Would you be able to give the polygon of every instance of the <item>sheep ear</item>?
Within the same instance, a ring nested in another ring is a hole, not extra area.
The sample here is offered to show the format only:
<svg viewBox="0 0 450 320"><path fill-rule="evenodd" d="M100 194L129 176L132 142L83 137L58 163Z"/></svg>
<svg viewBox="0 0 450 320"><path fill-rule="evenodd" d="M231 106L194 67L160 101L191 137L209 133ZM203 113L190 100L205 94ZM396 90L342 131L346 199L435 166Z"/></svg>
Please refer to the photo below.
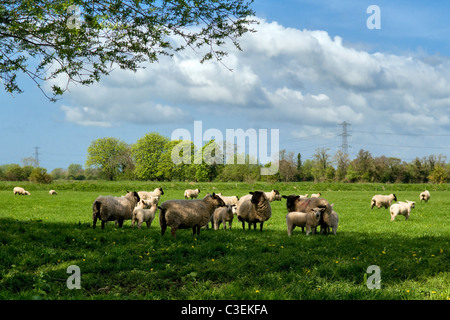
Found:
<svg viewBox="0 0 450 320"><path fill-rule="evenodd" d="M253 195L254 193L255 192L250 192L248 193Z"/></svg>
<svg viewBox="0 0 450 320"><path fill-rule="evenodd" d="M285 199L289 198L285 195L282 195L282 198L287 198Z"/></svg>

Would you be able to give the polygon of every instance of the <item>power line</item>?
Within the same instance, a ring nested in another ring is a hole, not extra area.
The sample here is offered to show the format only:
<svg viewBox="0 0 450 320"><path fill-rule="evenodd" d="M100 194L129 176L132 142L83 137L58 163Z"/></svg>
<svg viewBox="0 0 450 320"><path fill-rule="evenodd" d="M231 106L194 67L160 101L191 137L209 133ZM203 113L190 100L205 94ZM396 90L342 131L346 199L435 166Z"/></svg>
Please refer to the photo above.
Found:
<svg viewBox="0 0 450 320"><path fill-rule="evenodd" d="M428 134L408 133L404 133L384 132L375 132L367 131L353 130L353 132L358 133L364 133L374 135L372 134L389 135L394 135L409 136L413 136L432 137L450 137L450 134Z"/></svg>

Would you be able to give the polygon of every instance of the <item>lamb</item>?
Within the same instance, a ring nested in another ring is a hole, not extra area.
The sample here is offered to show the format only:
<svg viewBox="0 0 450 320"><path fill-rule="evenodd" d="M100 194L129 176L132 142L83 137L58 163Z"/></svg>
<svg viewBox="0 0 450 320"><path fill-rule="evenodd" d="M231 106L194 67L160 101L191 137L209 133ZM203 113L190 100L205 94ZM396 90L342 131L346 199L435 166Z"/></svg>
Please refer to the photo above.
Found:
<svg viewBox="0 0 450 320"><path fill-rule="evenodd" d="M49 193L49 195L57 195L57 192L54 190L50 190Z"/></svg>
<svg viewBox="0 0 450 320"><path fill-rule="evenodd" d="M141 229L142 222L146 222L147 226L147 228L150 228L153 220L154 220L157 209L157 203L153 203L150 208L145 208L147 205L143 202L146 200L140 200L139 204L138 205L133 211L132 224L133 229L136 221L137 221L138 229Z"/></svg>
<svg viewBox="0 0 450 320"><path fill-rule="evenodd" d="M168 226L171 227L171 233L174 238L178 229L192 228L194 234L200 235L200 228L208 223L215 210L219 207L225 206L224 201L214 193L212 195L208 194L202 199L188 200L168 200L164 202L158 207L160 210L160 217L161 235L163 236Z"/></svg>
<svg viewBox="0 0 450 320"><path fill-rule="evenodd" d="M421 203L423 199L426 203L427 203L430 198L430 192L428 190L424 190L426 191L420 193L420 199Z"/></svg>
<svg viewBox="0 0 450 320"><path fill-rule="evenodd" d="M214 229L217 230L219 229L221 223L223 223L223 227L225 231L226 229L226 223L227 221L229 225L229 229L231 230L233 218L237 213L236 205L226 205L226 207L220 207L215 210L213 215L214 219Z"/></svg>
<svg viewBox="0 0 450 320"><path fill-rule="evenodd" d="M320 198L321 197L321 193L320 192L316 194L311 194L311 198Z"/></svg>
<svg viewBox="0 0 450 320"><path fill-rule="evenodd" d="M159 197L155 196L151 196L153 197L150 197L150 199L141 199L145 205L145 206L149 207L153 205L154 204L156 204L157 205L159 201Z"/></svg>
<svg viewBox="0 0 450 320"><path fill-rule="evenodd" d="M300 199L307 199L309 195L310 194L307 194L303 195L299 195Z"/></svg>
<svg viewBox="0 0 450 320"><path fill-rule="evenodd" d="M261 191L254 191L256 192L251 192L247 195L243 196L239 201L237 207L237 214L238 220L242 222L242 226L245 231L245 222L248 222L249 226L248 226L250 230L253 223L254 229L256 229L256 223L260 223L260 231L262 231L264 222L268 220L271 216L271 208L270 203L265 193Z"/></svg>
<svg viewBox="0 0 450 320"><path fill-rule="evenodd" d="M334 209L334 204L331 204L332 210L332 212L330 216L330 221L333 234L336 235L339 220L337 212ZM329 232L329 226L327 231Z"/></svg>
<svg viewBox="0 0 450 320"><path fill-rule="evenodd" d="M386 209L390 207L392 203L392 201L397 201L396 195L395 194L391 194L389 195L376 195L372 197L371 204L371 208L372 210L374 206L377 206L377 208L385 207Z"/></svg>
<svg viewBox="0 0 450 320"><path fill-rule="evenodd" d="M126 195L122 197L104 196L100 196L94 201L93 206L93 227L95 230L97 219L102 219L101 227L103 230L107 221L113 221L117 220L120 228L122 228L124 220L131 219L133 215L133 211L136 205L140 200L140 198L137 192L128 192L128 190Z"/></svg>
<svg viewBox="0 0 450 320"><path fill-rule="evenodd" d="M269 202L276 201L281 201L281 196L278 190L272 190L269 192L265 192L265 194Z"/></svg>
<svg viewBox="0 0 450 320"><path fill-rule="evenodd" d="M138 194L141 200L142 199L147 200L152 198L153 197L157 197L159 201L159 199L161 195L164 195L163 189L161 187L154 189L154 191L153 192L145 191L139 191Z"/></svg>
<svg viewBox="0 0 450 320"><path fill-rule="evenodd" d="M185 190L184 195L185 199L192 199L195 198L196 200L200 192L200 188L199 190L198 188L194 190L190 189Z"/></svg>
<svg viewBox="0 0 450 320"><path fill-rule="evenodd" d="M287 230L288 236L291 236L293 230L296 226L306 227L306 235L310 234L312 229L312 233L315 234L315 230L320 221L321 216L325 208L309 208L307 212L300 212L296 211L288 212L286 216Z"/></svg>
<svg viewBox="0 0 450 320"><path fill-rule="evenodd" d="M228 205L237 205L238 201L239 201L239 197L235 196L223 196L222 193L219 193L216 195L220 196L227 206Z"/></svg>
<svg viewBox="0 0 450 320"><path fill-rule="evenodd" d="M14 187L13 191L15 196L17 194L22 195L30 195L30 192L26 191L24 188L20 187Z"/></svg>
<svg viewBox="0 0 450 320"><path fill-rule="evenodd" d="M415 202L406 200L408 202L399 202L390 206L391 222L394 221L394 220L397 215L401 215L405 216L405 220L408 220L412 208L415 208Z"/></svg>
<svg viewBox="0 0 450 320"><path fill-rule="evenodd" d="M328 230L331 225L330 217L332 213L332 208L328 201L322 198L313 198L301 199L299 195L291 195L287 196L282 194L282 198L287 198L286 205L287 211L290 212L296 211L297 212L307 212L309 209L318 207L319 208L324 208L324 211L322 213L319 224L321 228L321 233L326 234Z"/></svg>

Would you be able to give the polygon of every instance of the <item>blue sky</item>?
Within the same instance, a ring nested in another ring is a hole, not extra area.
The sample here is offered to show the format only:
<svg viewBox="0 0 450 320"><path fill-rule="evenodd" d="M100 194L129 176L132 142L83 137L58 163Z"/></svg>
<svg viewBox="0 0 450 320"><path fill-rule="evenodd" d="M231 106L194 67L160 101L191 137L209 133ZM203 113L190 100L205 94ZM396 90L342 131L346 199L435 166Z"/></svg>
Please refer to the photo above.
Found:
<svg viewBox="0 0 450 320"><path fill-rule="evenodd" d="M88 87L72 86L69 93L55 103L49 102L30 80L21 76L20 83L25 92L12 96L0 90L1 119L0 124L0 164L20 163L23 158L34 156L34 147L39 146L40 165L50 170L58 167L66 168L72 163L85 164L87 147L94 139L111 136L132 143L150 132L158 132L169 137L175 129L184 128L193 133L194 120L202 120L203 129L216 128L225 134L226 129L280 129L280 149L301 153L304 159L311 157L316 148L328 148L333 155L341 144L339 122L351 122L350 157L354 157L360 149L369 150L373 156L394 156L406 161L432 154L450 157L450 23L448 19L450 8L447 1L335 1L313 0L265 1L255 0L254 6L259 24L256 32L241 39L243 53L230 48L229 57L223 61L232 71L213 61L199 65L200 55L188 50L134 73L117 70L98 84ZM369 30L365 23L370 16L366 11L370 5L378 5L381 12L381 30Z"/></svg>

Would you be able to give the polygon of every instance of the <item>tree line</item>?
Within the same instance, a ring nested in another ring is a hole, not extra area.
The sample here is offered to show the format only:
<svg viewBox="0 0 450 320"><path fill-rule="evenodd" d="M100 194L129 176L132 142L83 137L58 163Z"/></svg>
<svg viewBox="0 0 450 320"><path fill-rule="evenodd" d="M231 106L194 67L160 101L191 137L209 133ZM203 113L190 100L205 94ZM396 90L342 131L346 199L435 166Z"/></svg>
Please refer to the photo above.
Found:
<svg viewBox="0 0 450 320"><path fill-rule="evenodd" d="M55 179L82 180L134 180L167 181L217 181L254 182L258 181L279 182L313 181L318 182L350 182L407 183L441 183L450 182L450 165L444 155L432 155L406 162L398 158L382 156L374 157L369 151L361 149L353 160L339 149L333 156L328 148L317 148L311 159L303 160L301 154L282 150L278 154L279 171L273 175L261 175L260 170L263 166L247 155L234 153L234 164L227 164L223 161L207 161L200 155L207 154L216 159L223 159L223 147L212 140L202 146L202 153L198 153L197 147L191 141L172 140L158 133L149 133L131 145L119 139L111 137L100 138L91 142L88 148L85 168L80 164L71 164L67 169L57 168L50 173L44 168L36 167L25 160L23 166L16 164L0 165L0 180L18 181L27 180L39 183L48 183ZM184 161L176 164L172 158L173 151ZM242 160L237 162L239 156Z"/></svg>

